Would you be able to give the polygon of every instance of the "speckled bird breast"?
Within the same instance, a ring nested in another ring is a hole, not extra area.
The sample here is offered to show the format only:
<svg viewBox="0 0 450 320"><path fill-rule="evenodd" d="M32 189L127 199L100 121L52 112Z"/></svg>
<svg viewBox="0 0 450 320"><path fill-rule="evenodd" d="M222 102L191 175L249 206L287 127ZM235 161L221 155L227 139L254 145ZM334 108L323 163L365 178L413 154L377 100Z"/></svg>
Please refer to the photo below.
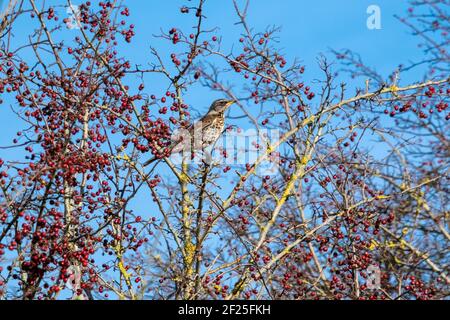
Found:
<svg viewBox="0 0 450 320"><path fill-rule="evenodd" d="M220 136L224 128L224 119L223 115L221 115L209 120L208 122L204 121L203 125L202 136L203 143L203 147L206 147L214 143Z"/></svg>

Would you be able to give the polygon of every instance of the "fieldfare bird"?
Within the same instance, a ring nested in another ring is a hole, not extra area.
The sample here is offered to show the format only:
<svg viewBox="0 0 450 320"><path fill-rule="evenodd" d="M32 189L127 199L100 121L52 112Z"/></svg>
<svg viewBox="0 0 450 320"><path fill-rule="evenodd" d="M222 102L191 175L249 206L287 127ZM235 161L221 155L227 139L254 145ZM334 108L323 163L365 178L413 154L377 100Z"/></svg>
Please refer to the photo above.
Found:
<svg viewBox="0 0 450 320"><path fill-rule="evenodd" d="M189 151L193 153L196 151L205 151L205 148L214 144L218 139L224 130L225 116L225 112L236 100L218 99L212 103L207 113L200 119L186 129L177 131L172 137L173 143L168 147L172 154ZM159 158L155 157L145 162L143 166L147 166Z"/></svg>

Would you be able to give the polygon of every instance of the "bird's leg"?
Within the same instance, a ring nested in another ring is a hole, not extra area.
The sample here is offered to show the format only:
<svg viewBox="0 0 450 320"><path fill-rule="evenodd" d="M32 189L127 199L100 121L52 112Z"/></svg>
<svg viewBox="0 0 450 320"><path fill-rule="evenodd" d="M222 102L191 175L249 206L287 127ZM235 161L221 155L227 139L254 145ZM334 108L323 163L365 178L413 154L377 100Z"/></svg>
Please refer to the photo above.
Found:
<svg viewBox="0 0 450 320"><path fill-rule="evenodd" d="M209 154L207 153L205 153L205 157L202 157L202 162L205 168L209 167L211 163L211 158Z"/></svg>
<svg viewBox="0 0 450 320"><path fill-rule="evenodd" d="M211 157L209 156L208 158L207 156L205 160L205 157L202 157L202 162L204 169L204 171L207 171L209 168L211 164Z"/></svg>

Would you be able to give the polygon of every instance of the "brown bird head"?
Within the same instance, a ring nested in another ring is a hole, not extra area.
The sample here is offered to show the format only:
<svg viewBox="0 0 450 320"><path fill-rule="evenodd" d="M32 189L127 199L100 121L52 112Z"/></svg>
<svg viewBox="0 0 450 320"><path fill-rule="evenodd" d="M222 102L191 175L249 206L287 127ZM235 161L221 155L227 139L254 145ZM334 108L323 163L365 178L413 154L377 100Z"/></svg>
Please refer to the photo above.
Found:
<svg viewBox="0 0 450 320"><path fill-rule="evenodd" d="M225 99L220 99L216 100L212 103L208 112L209 113L222 113L226 111L226 109L234 103L235 103L235 100Z"/></svg>

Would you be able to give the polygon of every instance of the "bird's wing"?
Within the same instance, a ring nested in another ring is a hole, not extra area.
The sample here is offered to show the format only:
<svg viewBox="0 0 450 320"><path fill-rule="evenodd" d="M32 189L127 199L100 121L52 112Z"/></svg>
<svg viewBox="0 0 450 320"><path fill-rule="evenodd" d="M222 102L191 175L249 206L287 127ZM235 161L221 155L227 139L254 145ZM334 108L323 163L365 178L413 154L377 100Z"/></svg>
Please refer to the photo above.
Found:
<svg viewBox="0 0 450 320"><path fill-rule="evenodd" d="M172 143L167 147L171 150L171 154L181 152L185 150L193 149L194 150L203 148L203 141L208 140L209 137L205 137L205 131L211 127L214 123L214 117L206 113L203 117L186 128L182 128L175 131L173 133L171 136ZM154 157L146 162L144 165L145 166L151 163L158 158Z"/></svg>

